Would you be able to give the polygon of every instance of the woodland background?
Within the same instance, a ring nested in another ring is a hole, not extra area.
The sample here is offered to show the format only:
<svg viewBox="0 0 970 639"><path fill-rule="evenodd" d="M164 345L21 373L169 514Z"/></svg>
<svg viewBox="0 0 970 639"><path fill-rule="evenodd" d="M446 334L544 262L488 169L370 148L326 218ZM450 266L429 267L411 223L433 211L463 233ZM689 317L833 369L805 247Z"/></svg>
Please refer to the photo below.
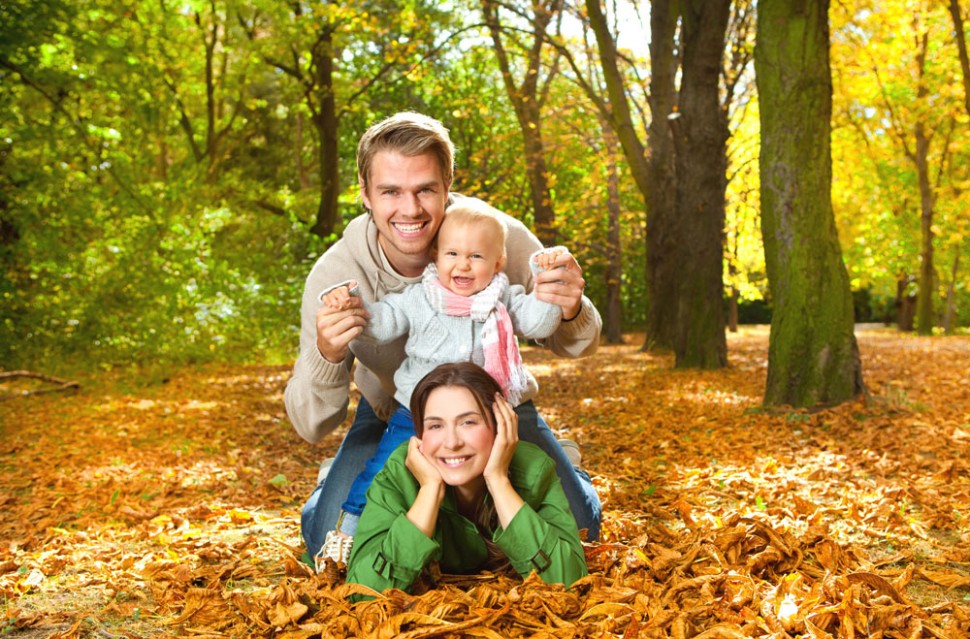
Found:
<svg viewBox="0 0 970 639"><path fill-rule="evenodd" d="M230 636L418 636L787 637L965 637L970 628L969 399L967 383L970 85L965 1L935 0L804 2L734 0L396 2L0 0L0 510L0 634L55 637ZM543 386L542 412L559 433L580 439L606 509L603 543L585 544L592 575L571 591L497 574L451 578L351 608L339 568L315 575L302 563L297 516L322 456L334 453L342 430L313 450L298 440L282 409L282 391L296 352L299 302L308 268L361 210L354 171L355 142L370 123L406 108L443 120L459 148L455 190L481 197L527 222L544 241L566 244L583 264L588 293L604 316L603 346L589 361L562 361L525 345L526 358ZM50 386L26 371L70 377L77 383Z"/></svg>
<svg viewBox="0 0 970 639"><path fill-rule="evenodd" d="M295 353L299 297L309 266L360 212L353 159L357 139L368 124L406 108L434 115L447 124L458 147L456 190L481 197L533 225L541 236L570 246L585 268L589 294L604 314L608 339L645 326L651 342L649 279L645 267L651 219L659 219L664 202L649 202L623 147L639 140L642 157L663 158L664 150L649 128L676 123L686 47L676 2L481 2L359 1L331 3L196 0L150 2L5 0L0 7L0 361L6 369L66 370L224 361L288 362ZM928 304L919 332L954 331L970 323L970 271L967 267L970 125L961 59L967 6L938 0L875 2L854 0L834 3L827 14L831 42L832 206L858 320L914 326L917 295ZM759 172L759 103L754 74L755 4L742 0L730 3L729 20L712 46L719 64L716 113L726 127L716 269L724 289L708 303L725 309L724 324L771 321L772 306L761 239ZM652 259L687 260L676 252L701 234L701 222L683 214L682 240L651 248ZM666 43L668 77L659 78L649 35L663 10L674 16L652 46ZM658 110L664 80L673 96Z"/></svg>

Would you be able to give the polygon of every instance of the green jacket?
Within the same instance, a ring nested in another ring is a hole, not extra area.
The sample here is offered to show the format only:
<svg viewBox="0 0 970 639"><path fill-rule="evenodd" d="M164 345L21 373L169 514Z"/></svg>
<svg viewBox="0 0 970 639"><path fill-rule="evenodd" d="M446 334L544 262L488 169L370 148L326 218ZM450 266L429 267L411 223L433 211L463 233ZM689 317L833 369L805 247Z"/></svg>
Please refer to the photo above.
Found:
<svg viewBox="0 0 970 639"><path fill-rule="evenodd" d="M394 588L407 590L430 561L438 561L443 573L467 573L482 569L487 559L486 546L475 524L458 513L452 489L448 488L441 505L433 538L428 538L405 516L418 495L419 484L405 465L407 446L405 442L390 456L383 469L374 479L367 493L367 502L356 531L348 568L347 582L365 585L379 591ZM508 472L513 485L525 503L506 529L497 528L492 539L507 556L515 570L524 577L534 570L546 583L562 583L568 586L587 573L585 556L576 525L556 472L553 460L534 444L519 441Z"/></svg>

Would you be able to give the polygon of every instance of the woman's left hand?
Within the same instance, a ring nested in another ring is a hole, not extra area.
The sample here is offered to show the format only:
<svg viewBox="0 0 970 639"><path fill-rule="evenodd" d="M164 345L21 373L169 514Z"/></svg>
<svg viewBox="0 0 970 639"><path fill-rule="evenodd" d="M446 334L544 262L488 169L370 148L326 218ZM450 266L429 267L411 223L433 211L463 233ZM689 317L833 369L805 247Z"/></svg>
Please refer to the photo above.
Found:
<svg viewBox="0 0 970 639"><path fill-rule="evenodd" d="M497 394L493 405L496 423L496 433L488 462L483 472L487 483L491 484L493 479L507 479L509 467L519 440L518 433L518 417L511 405L499 394Z"/></svg>

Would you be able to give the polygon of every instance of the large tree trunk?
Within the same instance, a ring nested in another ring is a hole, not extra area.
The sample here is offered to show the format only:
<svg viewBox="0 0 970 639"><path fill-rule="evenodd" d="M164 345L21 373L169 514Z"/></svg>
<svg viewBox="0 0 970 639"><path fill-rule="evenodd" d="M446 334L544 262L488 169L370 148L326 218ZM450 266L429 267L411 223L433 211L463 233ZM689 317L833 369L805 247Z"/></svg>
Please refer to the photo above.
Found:
<svg viewBox="0 0 970 639"><path fill-rule="evenodd" d="M318 157L320 185L320 200L315 223L311 228L311 232L321 237L326 237L335 231L338 221L339 172L338 139L338 121L333 83L333 53L332 34L330 28L324 28L312 50L313 70L315 77L314 85L317 96L317 108L313 113L312 120L317 131L319 139Z"/></svg>
<svg viewBox="0 0 970 639"><path fill-rule="evenodd" d="M651 121L647 132L649 153L649 189L644 193L647 206L646 235L646 277L648 296L646 338L643 349L672 349L675 343L680 274L683 266L678 259L679 240L676 235L676 168L674 157L673 136L669 118L675 114L677 103L675 77L680 63L675 54L675 40L680 9L680 0L654 0L651 4L651 81L648 99L651 115Z"/></svg>
<svg viewBox="0 0 970 639"><path fill-rule="evenodd" d="M757 42L755 53L756 76L760 101L761 141L760 169L761 175L762 229L769 286L774 308L769 346L768 376L764 404L802 407L833 404L851 399L863 390L860 356L853 330L853 305L847 272L842 258L831 202L831 157L830 148L832 88L829 61L828 1L793 3L787 0L759 0L758 7Z"/></svg>
<svg viewBox="0 0 970 639"><path fill-rule="evenodd" d="M679 101L681 117L677 119L674 139L677 173L677 222L679 226L680 270L675 347L676 366L709 369L724 367L727 362L724 309L723 260L723 239L725 210L727 122L720 105L719 83L726 30L730 11L730 0L685 0L683 14L683 58L681 88Z"/></svg>

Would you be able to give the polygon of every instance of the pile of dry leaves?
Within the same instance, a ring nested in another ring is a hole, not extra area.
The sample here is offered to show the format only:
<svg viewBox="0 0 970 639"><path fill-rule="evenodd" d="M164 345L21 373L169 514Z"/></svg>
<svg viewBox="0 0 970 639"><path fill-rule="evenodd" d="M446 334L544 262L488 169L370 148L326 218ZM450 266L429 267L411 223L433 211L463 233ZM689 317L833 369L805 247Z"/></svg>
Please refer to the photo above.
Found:
<svg viewBox="0 0 970 639"><path fill-rule="evenodd" d="M253 367L179 371L163 383L127 391L118 378L83 380L80 392L12 397L19 388L0 386L0 509L0 593L3 597L0 636L43 637L539 637L966 637L970 624L970 339L905 337L884 329L859 333L869 397L823 412L761 410L767 331L751 330L730 337L730 369L716 372L674 371L669 357L640 353L638 336L582 361L563 361L529 348L525 360L540 381L540 410L554 429L583 443L584 458L604 502L603 538L585 546L591 574L568 590L507 574L427 575L413 595L391 590L368 602L349 604L345 597L365 589L344 583L342 568L331 564L318 576L300 561L299 508L315 482L317 464L338 446L342 430L315 448L300 441L286 420L281 397L290 367Z"/></svg>

